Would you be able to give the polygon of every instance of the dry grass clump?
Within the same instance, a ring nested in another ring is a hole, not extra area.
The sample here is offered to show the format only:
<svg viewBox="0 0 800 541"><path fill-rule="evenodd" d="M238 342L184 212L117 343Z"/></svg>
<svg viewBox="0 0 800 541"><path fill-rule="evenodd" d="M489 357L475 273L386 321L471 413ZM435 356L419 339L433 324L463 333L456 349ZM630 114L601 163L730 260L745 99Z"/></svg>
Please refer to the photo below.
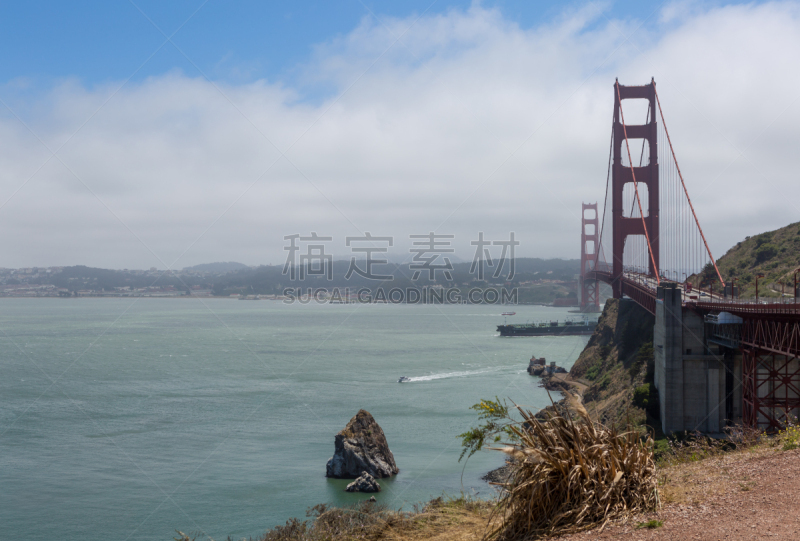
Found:
<svg viewBox="0 0 800 541"><path fill-rule="evenodd" d="M670 439L668 443L668 452L664 453L659 462L659 466L667 466L694 462L717 456L730 451L752 448L769 441L763 431L757 428L750 428L738 425L723 428L727 438L719 439L712 438L697 431L690 433L686 432L680 437Z"/></svg>
<svg viewBox="0 0 800 541"><path fill-rule="evenodd" d="M364 501L350 506L340 507L332 507L325 504L319 504L309 509L306 513L307 517L312 517L314 521L301 521L295 518L291 519L283 526L278 526L268 531L259 541L322 541L344 539L374 539L374 534L384 528L387 524L401 521L403 517L395 511L391 511L384 505L368 501Z"/></svg>
<svg viewBox="0 0 800 541"><path fill-rule="evenodd" d="M319 504L308 509L305 515L313 520L301 520L297 518L290 518L283 526L276 526L257 539L257 541L320 541L372 539L388 525L402 522L405 518L403 514L390 510L384 505L369 501L363 501L350 506L340 507L333 507L326 504ZM202 534L191 536L178 530L179 537L172 538L176 541L194 541L198 539L214 540ZM233 541L230 535L226 541Z"/></svg>
<svg viewBox="0 0 800 541"><path fill-rule="evenodd" d="M634 429L622 432L593 421L577 397L568 394L567 399L569 406L565 415L549 412L545 420L539 420L530 412L517 407L524 420L523 425L511 427L520 441L502 450L516 458L518 465L508 483L500 484L505 490L494 513L496 526L487 533L487 538L503 541L527 539L539 536L571 533L591 528L627 513L654 510L658 505L656 468L653 458L653 443L651 438L642 439L640 432ZM577 416L572 418L570 411Z"/></svg>
<svg viewBox="0 0 800 541"><path fill-rule="evenodd" d="M491 503L462 495L458 497L439 497L425 504L415 504L413 513L392 510L377 502L363 501L349 506L337 507L321 504L308 509L306 513L308 520L293 518L287 521L285 525L274 527L253 541L292 541L397 540L409 541L434 539L479 538L490 512ZM175 541L195 541L199 539L214 540L202 534L190 535L178 531L178 537L174 537ZM235 541L229 537L227 541Z"/></svg>

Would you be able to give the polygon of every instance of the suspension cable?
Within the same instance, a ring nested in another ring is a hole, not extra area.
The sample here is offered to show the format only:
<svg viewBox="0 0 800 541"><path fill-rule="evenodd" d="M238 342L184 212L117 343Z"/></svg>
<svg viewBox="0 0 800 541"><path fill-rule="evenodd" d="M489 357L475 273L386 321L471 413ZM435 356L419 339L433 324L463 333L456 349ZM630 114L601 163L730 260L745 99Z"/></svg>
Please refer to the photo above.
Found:
<svg viewBox="0 0 800 541"><path fill-rule="evenodd" d="M659 111L664 129L677 172L679 177L693 216L701 236L707 252L713 265L722 286L725 287L725 282L720 273L715 260L711 252L701 227L684 181L668 132L660 102L655 86L655 82L653 82L655 95L658 105Z"/></svg>
<svg viewBox="0 0 800 541"><path fill-rule="evenodd" d="M613 128L613 112L612 115L612 128L611 132L609 154L607 176L606 192L603 209L603 218L601 223L600 234L598 245L598 255L602 253L605 259L605 254L603 250L603 234L605 222L605 217L608 200L608 195L611 173L611 168L613 144L614 129ZM597 262L594 267L597 268Z"/></svg>

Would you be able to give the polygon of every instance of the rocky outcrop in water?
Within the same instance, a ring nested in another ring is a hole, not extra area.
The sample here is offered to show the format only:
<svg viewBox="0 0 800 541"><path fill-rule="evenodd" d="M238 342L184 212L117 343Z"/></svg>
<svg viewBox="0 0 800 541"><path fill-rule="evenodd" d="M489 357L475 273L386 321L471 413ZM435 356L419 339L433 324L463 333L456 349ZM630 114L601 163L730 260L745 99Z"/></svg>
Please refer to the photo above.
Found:
<svg viewBox="0 0 800 541"><path fill-rule="evenodd" d="M567 370L562 367L556 365L555 362L551 362L548 367L545 358L538 358L532 357L529 363L527 370L530 375L545 377L558 373L567 373Z"/></svg>
<svg viewBox="0 0 800 541"><path fill-rule="evenodd" d="M353 482L347 485L345 490L348 492L379 492L381 489L379 483L375 480L373 476L366 472L362 472L362 474Z"/></svg>
<svg viewBox="0 0 800 541"><path fill-rule="evenodd" d="M350 420L346 427L335 436L335 451L333 457L327 462L326 477L355 479L365 472L375 478L383 478L397 474L399 470L396 465L393 455L389 448L383 431L369 412L362 409Z"/></svg>
<svg viewBox="0 0 800 541"><path fill-rule="evenodd" d="M529 365L527 370L530 375L541 376L545 368L546 361L544 357L540 358L533 356L530 360Z"/></svg>

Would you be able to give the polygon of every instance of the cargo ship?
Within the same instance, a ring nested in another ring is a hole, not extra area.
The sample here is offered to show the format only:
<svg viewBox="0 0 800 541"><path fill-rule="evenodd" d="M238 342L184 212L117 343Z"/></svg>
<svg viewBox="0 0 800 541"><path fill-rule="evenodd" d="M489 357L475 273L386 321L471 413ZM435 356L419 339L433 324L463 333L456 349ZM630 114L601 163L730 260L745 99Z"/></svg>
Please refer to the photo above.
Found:
<svg viewBox="0 0 800 541"><path fill-rule="evenodd" d="M585 335L591 335L594 331L597 325L597 321L590 321L587 317L579 321L566 320L562 322L556 321L551 321L535 323L517 324L508 324L498 325L497 329L501 336L562 336Z"/></svg>

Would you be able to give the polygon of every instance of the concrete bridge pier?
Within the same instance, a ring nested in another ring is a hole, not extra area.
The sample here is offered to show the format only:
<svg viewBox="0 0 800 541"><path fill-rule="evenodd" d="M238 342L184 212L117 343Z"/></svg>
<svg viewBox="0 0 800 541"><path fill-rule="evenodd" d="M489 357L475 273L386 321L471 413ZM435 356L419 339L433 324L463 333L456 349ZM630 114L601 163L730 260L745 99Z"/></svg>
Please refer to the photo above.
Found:
<svg viewBox="0 0 800 541"><path fill-rule="evenodd" d="M664 433L695 431L714 434L721 432L729 420L734 421L741 418L741 395L742 367L741 356L730 350L707 342L703 316L689 308L682 307L681 290L674 285L666 283L658 287L656 305L656 321L654 329L655 384L659 395L661 422Z"/></svg>

